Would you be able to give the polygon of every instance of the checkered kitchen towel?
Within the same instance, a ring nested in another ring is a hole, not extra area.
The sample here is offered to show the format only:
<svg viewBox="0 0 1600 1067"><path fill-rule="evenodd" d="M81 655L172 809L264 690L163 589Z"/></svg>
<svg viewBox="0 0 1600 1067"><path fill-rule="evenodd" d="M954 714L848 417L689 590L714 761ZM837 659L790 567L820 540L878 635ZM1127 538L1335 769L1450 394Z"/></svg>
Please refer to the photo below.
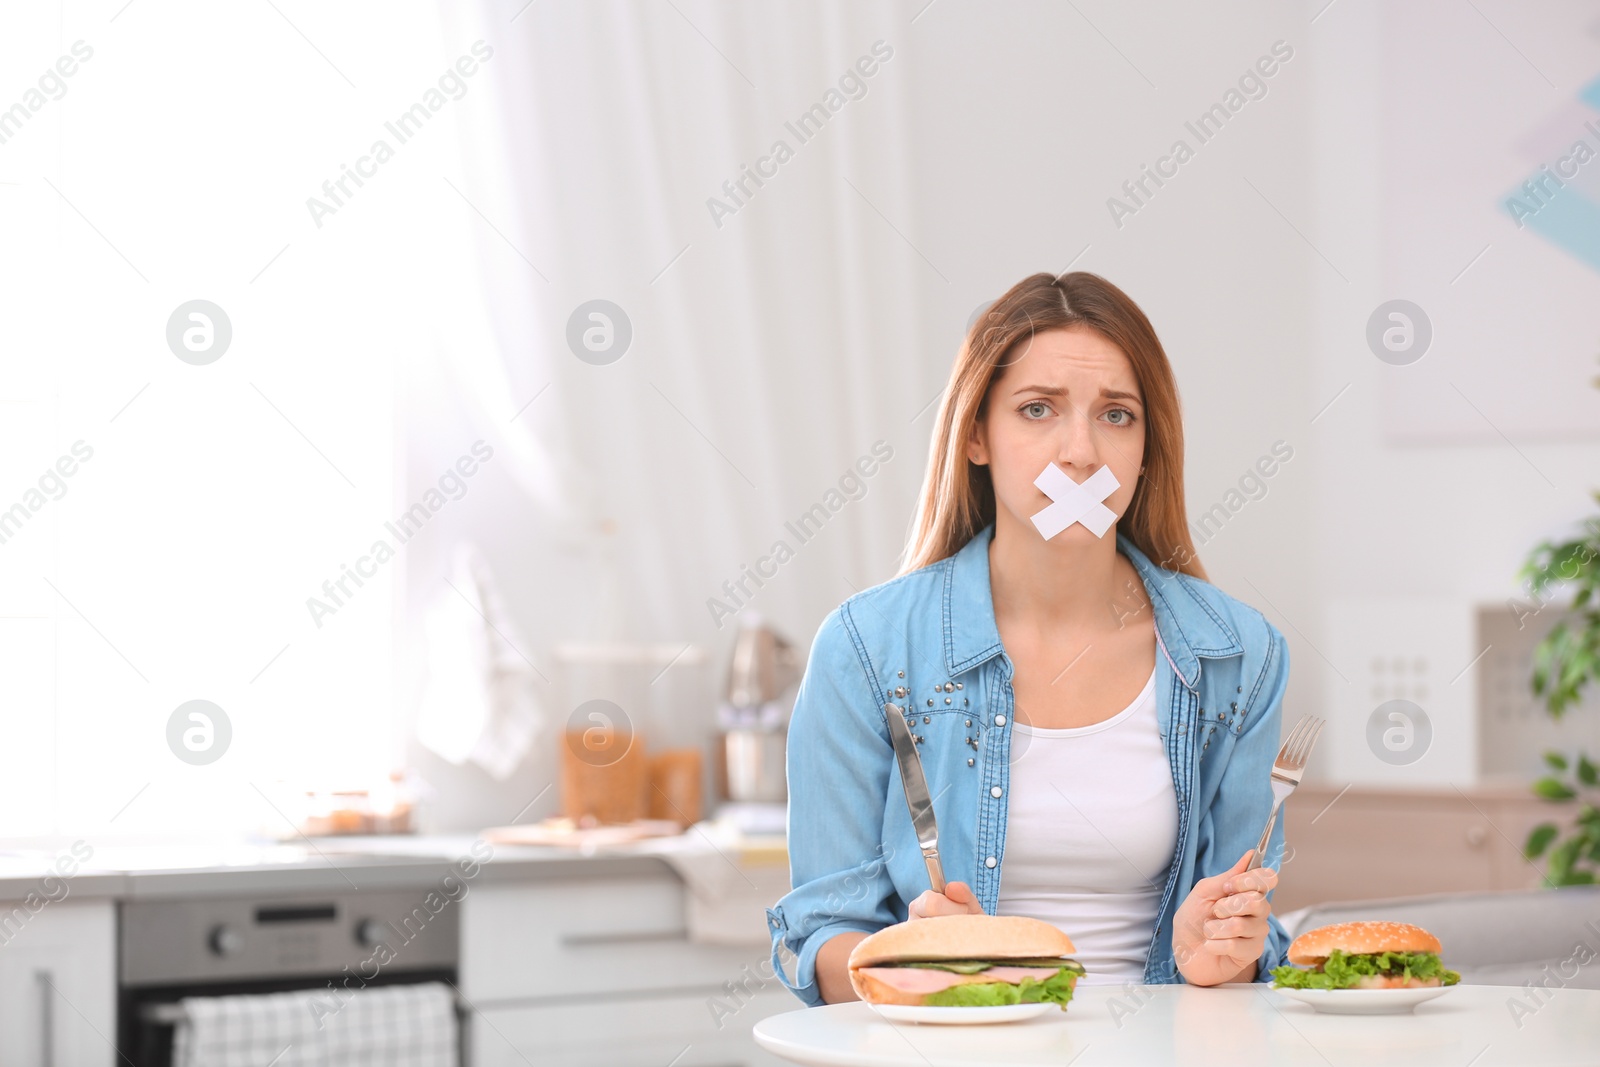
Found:
<svg viewBox="0 0 1600 1067"><path fill-rule="evenodd" d="M173 1053L174 1067L458 1067L457 1021L452 990L444 984L435 982L354 990L327 987L274 994L183 998L180 1003L185 1019L176 1028Z"/></svg>

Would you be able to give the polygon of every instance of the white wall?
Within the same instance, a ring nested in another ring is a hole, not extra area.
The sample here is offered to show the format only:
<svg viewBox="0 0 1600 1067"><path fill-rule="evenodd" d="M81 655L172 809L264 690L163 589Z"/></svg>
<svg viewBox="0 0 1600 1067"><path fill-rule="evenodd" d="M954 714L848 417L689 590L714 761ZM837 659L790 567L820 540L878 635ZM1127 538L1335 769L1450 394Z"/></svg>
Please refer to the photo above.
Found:
<svg viewBox="0 0 1600 1067"><path fill-rule="evenodd" d="M1589 386L1596 369L1592 310L1600 303L1600 273L1527 229L1517 229L1503 208L1504 195L1535 169L1518 142L1574 102L1579 87L1600 72L1600 24L1586 5L1540 9L1484 8L1484 15L1443 3L1394 8L1342 3L1317 22L1318 57L1311 121L1317 211L1311 237L1349 279L1319 271L1311 335L1318 405L1348 389L1317 423L1314 570L1325 605L1305 631L1327 658L1296 648L1300 664L1321 659L1321 705L1331 718L1329 762L1321 773L1336 780L1465 786L1478 778L1475 659L1485 651L1473 624L1476 606L1520 597L1517 568L1538 540L1573 536L1579 519L1594 512L1595 471L1600 470L1600 392ZM1365 741L1365 721L1382 696L1392 695L1392 659L1410 660L1434 729L1433 749L1412 765L1389 766L1374 758ZM1419 303L1434 321L1434 345L1417 364L1391 367L1371 357L1361 334L1371 309L1397 296ZM1532 746L1519 759L1530 776L1538 762ZM1374 658L1391 660L1375 675Z"/></svg>

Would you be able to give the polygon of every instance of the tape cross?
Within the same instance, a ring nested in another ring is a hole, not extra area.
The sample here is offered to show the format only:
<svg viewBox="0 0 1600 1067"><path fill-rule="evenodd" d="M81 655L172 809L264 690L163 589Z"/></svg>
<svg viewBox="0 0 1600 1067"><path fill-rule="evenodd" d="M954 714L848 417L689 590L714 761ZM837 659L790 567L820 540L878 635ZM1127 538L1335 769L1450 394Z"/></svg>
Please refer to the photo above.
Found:
<svg viewBox="0 0 1600 1067"><path fill-rule="evenodd" d="M1098 537L1102 537L1117 518L1102 502L1119 488L1120 484L1109 466L1103 465L1081 484L1074 481L1052 461L1033 483L1052 500L1051 504L1031 517L1033 523L1045 539L1051 539L1078 521Z"/></svg>

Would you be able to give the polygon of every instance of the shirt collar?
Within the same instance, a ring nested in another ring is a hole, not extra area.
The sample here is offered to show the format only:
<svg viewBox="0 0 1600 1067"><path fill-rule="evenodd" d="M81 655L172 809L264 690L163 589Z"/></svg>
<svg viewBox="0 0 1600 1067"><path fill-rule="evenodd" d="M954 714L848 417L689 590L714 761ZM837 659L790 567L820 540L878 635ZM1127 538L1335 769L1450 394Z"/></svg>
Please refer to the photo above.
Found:
<svg viewBox="0 0 1600 1067"><path fill-rule="evenodd" d="M1236 634L1194 587L1194 580L1151 562L1143 551L1119 532L1117 539L1119 549L1135 567L1153 604L1158 635L1166 654L1186 686L1192 689L1198 684L1200 667L1199 658L1223 658L1242 654L1243 646Z"/></svg>
<svg viewBox="0 0 1600 1067"><path fill-rule="evenodd" d="M1240 654L1244 650L1236 634L1178 573L1153 564L1137 546L1118 532L1117 548L1135 566L1153 606L1156 627L1165 655L1187 687L1193 688L1198 682L1201 656L1216 658ZM943 611L945 664L952 676L966 671L1004 651L995 619L987 558L994 528L990 523L953 556L945 575Z"/></svg>

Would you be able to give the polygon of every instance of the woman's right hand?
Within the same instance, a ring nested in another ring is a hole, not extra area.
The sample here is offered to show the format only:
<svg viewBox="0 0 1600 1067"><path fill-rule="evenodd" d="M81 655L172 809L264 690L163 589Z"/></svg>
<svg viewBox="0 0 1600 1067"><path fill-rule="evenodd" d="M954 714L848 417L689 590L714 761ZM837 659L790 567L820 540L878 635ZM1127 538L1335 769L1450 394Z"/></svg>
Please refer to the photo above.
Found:
<svg viewBox="0 0 1600 1067"><path fill-rule="evenodd" d="M908 920L946 915L973 914L982 914L982 909L970 887L965 882L948 882L945 893L941 894L930 889L922 893L910 903L908 910Z"/></svg>

